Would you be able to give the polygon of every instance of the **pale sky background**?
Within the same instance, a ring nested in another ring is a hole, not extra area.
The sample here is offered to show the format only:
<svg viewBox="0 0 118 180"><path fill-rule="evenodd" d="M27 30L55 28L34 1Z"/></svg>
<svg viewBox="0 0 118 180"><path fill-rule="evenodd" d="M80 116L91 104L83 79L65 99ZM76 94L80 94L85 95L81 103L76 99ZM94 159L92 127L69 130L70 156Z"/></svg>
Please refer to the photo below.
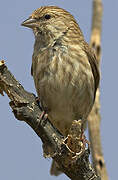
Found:
<svg viewBox="0 0 118 180"><path fill-rule="evenodd" d="M92 0L31 0L33 1L25 0L0 0L0 59L5 59L7 65L11 71L24 87L27 90L35 93L33 81L30 75L30 70L33 47L34 40L33 33L29 29L20 26L21 22L28 18L32 11L44 5L56 5L66 9L67 10L72 13L78 22L84 34L86 41L89 41L91 25ZM64 175L57 177L50 176L49 172L51 161L50 159L44 159L42 153L42 144L40 139L30 127L26 123L16 120L8 104L9 100L5 94L5 97L0 96L0 180L42 180L40 179L49 180L67 180L68 178ZM103 0L104 7L102 41L102 60L101 67L102 71L101 84L101 115L102 119L101 126L101 135L104 155L110 180L117 180L118 160L118 144L117 140L118 124L117 118L118 106L118 73L118 34L118 0Z"/></svg>

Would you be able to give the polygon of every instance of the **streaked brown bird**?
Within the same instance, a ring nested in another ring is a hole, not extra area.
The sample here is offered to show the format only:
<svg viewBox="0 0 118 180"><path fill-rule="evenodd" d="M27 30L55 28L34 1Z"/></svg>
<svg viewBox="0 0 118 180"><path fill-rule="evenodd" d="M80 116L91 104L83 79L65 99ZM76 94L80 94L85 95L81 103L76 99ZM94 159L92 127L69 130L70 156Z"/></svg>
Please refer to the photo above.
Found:
<svg viewBox="0 0 118 180"><path fill-rule="evenodd" d="M36 90L42 106L44 110L48 110L48 116L50 120L57 129L66 137L73 120L82 119L85 124L87 117L91 110L94 103L96 92L99 82L99 74L98 67L95 54L89 46L85 41L82 33L76 21L72 15L64 9L54 6L44 6L34 11L28 19L22 23L22 25L30 28L33 30L35 38L34 50L32 58L32 64L31 73L34 79ZM51 174L59 175L54 162L51 170Z"/></svg>

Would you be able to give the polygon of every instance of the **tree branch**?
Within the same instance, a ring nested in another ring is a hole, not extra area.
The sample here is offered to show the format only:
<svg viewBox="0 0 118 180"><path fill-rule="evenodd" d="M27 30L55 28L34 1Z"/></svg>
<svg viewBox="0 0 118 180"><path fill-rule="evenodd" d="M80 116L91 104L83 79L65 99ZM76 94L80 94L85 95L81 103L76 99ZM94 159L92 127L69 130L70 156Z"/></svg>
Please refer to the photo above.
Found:
<svg viewBox="0 0 118 180"><path fill-rule="evenodd" d="M19 120L24 121L31 126L36 133L41 139L45 148L46 145L47 153L46 151L44 155L52 157L59 165L61 169L70 179L75 180L100 180L100 179L96 174L89 161L89 150L83 148L83 144L80 137L81 133L79 123L77 127L77 124L80 121L74 121L68 137L65 139L51 123L48 119L41 119L39 118L42 112L39 108L38 104L37 104L35 95L26 91L22 86L14 77L7 68L3 61L4 60L0 61L0 92L3 96L3 91L7 94L10 99L11 100L10 105L16 118ZM78 151L73 151L73 149L78 149L80 150ZM76 139L77 135L76 133L78 133L78 139L77 137ZM74 148L73 147L73 141L74 143ZM75 144L76 146L78 148L75 148ZM75 129L76 126L76 131Z"/></svg>
<svg viewBox="0 0 118 180"><path fill-rule="evenodd" d="M95 103L91 112L88 118L89 136L91 147L92 155L93 165L95 169L97 174L101 177L102 180L108 180L107 169L106 171L105 163L102 151L101 139L100 132L100 121L101 119L99 109L100 111L100 89L98 88L96 95ZM102 21L102 12L103 14L102 0L93 0L93 11L92 22L92 26L90 42L90 46L95 50L97 57L98 62L100 65L101 51L101 39Z"/></svg>

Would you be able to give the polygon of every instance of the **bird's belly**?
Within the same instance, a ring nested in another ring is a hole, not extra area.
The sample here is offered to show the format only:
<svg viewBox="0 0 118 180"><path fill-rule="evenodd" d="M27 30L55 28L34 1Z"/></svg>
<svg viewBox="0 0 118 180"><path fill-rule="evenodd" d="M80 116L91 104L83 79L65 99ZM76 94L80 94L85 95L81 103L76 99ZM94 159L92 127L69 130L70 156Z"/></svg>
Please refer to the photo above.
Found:
<svg viewBox="0 0 118 180"><path fill-rule="evenodd" d="M67 135L73 120L83 119L86 118L92 106L91 101L92 98L89 92L90 91L87 91L86 87L75 87L72 83L66 84L64 82L62 83L53 79L44 81L40 82L40 95L41 103L44 108L48 109L48 113L49 117L50 120L53 124L63 135Z"/></svg>
<svg viewBox="0 0 118 180"><path fill-rule="evenodd" d="M68 90L67 88L66 93L68 93L68 95L64 92L58 89L59 90L48 92L50 91L48 88L47 93L45 91L45 93L41 99L41 102L44 107L44 109L48 109L48 113L49 117L50 120L53 124L63 135L67 135L67 133L71 125L73 120L75 119L74 116L73 108L72 103L72 99L70 95L71 94L67 92ZM42 95L40 96L42 97Z"/></svg>

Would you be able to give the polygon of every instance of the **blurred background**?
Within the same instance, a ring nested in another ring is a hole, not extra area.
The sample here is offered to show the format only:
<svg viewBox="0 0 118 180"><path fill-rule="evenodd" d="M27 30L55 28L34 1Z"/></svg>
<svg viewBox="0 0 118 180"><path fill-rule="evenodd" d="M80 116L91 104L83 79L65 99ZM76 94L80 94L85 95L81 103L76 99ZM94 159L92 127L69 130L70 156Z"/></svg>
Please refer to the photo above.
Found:
<svg viewBox="0 0 118 180"><path fill-rule="evenodd" d="M33 34L30 29L20 26L21 22L28 18L28 17L33 11L41 6L48 5L55 5L64 8L74 16L79 24L84 34L86 41L89 42L91 26L92 8L92 0L61 0L63 1L55 0L35 0L31 1L27 0L19 0L21 1L13 0L10 1L6 0L1 0L0 3L0 59L4 59L9 69L25 88L28 91L35 93L35 91L32 77L30 75L31 64L33 48L34 38ZM64 174L56 178L49 174L51 159L43 159L42 145L41 141L35 133L26 123L16 120L8 104L9 100L5 94L5 97L0 96L0 180L35 180L42 179L55 180L53 179L61 180L65 180L69 179ZM117 172L116 174L118 146L117 139L118 123L117 119L118 97L117 95L118 91L118 81L116 81L118 69L118 29L117 17L118 17L118 0L110 1L103 0L104 9L103 14L102 48L101 74L101 115L102 119L101 124L101 133L104 156L109 176L109 179L113 180L117 179Z"/></svg>

